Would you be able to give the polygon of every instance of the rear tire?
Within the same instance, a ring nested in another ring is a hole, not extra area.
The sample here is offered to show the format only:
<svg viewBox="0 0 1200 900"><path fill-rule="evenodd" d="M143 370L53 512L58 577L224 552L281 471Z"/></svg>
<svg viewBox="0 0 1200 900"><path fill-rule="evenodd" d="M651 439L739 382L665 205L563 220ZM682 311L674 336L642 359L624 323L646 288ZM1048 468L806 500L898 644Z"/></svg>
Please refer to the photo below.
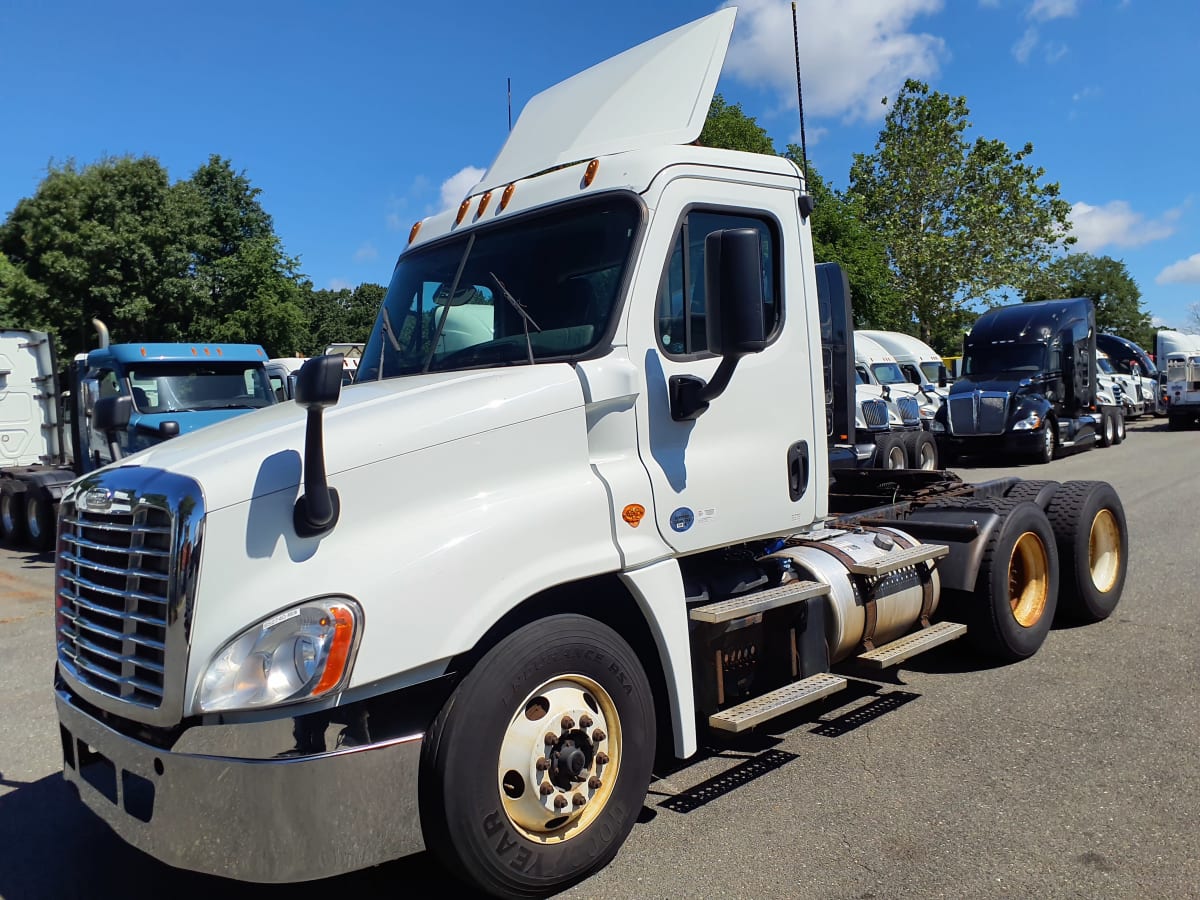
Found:
<svg viewBox="0 0 1200 900"><path fill-rule="evenodd" d="M1115 418L1114 435L1113 444L1116 445L1122 443L1126 436L1125 417L1122 413L1118 412Z"/></svg>
<svg viewBox="0 0 1200 900"><path fill-rule="evenodd" d="M651 689L636 654L616 632L595 620L572 614L539 619L508 636L491 649L461 682L433 723L422 748L420 808L426 843L449 870L497 897L533 897L554 893L608 864L629 834L645 802L655 751L655 716Z"/></svg>
<svg viewBox="0 0 1200 900"><path fill-rule="evenodd" d="M54 505L52 500L45 488L38 486L31 486L25 493L25 526L30 546L37 551L46 551L53 548L56 536L56 525Z"/></svg>
<svg viewBox="0 0 1200 900"><path fill-rule="evenodd" d="M903 434L880 434L876 440L876 468L892 470L906 468L908 461L908 455L905 448Z"/></svg>
<svg viewBox="0 0 1200 900"><path fill-rule="evenodd" d="M1060 591L1062 612L1070 619L1086 623L1098 622L1108 617L1118 604L1126 577L1128 554L1128 532L1123 506L1115 490L1106 482L1071 481L1063 484L1050 503L1047 513L1052 525L1064 574Z"/></svg>
<svg viewBox="0 0 1200 900"><path fill-rule="evenodd" d="M968 635L977 648L986 654L1003 662L1014 662L1032 656L1042 645L1052 624L1057 604L1059 580L1059 562L1054 533L1045 513L1034 502L1022 501L1016 503L988 539L981 562L973 597L962 598L969 612Z"/></svg>
<svg viewBox="0 0 1200 900"><path fill-rule="evenodd" d="M27 535L25 516L24 487L7 478L0 486L0 537L13 546L20 546L25 542Z"/></svg>

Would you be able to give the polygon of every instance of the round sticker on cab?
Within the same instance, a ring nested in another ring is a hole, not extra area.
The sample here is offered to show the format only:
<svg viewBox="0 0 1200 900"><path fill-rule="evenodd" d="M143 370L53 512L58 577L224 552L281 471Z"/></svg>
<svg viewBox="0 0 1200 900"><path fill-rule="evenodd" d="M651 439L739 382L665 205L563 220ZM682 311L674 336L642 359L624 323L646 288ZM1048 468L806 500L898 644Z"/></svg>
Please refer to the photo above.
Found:
<svg viewBox="0 0 1200 900"><path fill-rule="evenodd" d="M672 512L670 518L670 526L676 532L685 532L691 528L694 522L694 515L692 510L685 507L681 507Z"/></svg>

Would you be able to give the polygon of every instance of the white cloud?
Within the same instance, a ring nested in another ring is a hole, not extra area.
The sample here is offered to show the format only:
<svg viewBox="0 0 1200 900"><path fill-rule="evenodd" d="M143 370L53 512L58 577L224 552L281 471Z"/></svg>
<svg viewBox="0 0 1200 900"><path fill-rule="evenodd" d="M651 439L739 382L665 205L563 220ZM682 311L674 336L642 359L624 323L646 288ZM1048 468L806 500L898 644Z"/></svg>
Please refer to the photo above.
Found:
<svg viewBox="0 0 1200 900"><path fill-rule="evenodd" d="M1013 45L1012 50L1013 55L1019 63L1026 63L1038 43L1039 35L1037 28L1031 26L1025 32L1019 40Z"/></svg>
<svg viewBox="0 0 1200 900"><path fill-rule="evenodd" d="M1069 48L1066 44L1059 42L1051 41L1046 44L1045 49L1045 61L1049 64L1053 64L1059 61L1069 52Z"/></svg>
<svg viewBox="0 0 1200 900"><path fill-rule="evenodd" d="M909 30L916 17L940 11L943 0L891 0L887 4L871 0L843 0L832 15L827 0L798 0L800 50L806 112L819 116L838 116L847 121L877 119L886 112L879 99L895 95L907 77L928 80L938 74L940 62L947 54L943 38ZM784 0L739 0L738 20L726 60L726 71L742 82L775 89L782 100L794 109L796 96L792 22L789 3Z"/></svg>
<svg viewBox="0 0 1200 900"><path fill-rule="evenodd" d="M372 261L378 258L378 249L370 242L366 242L355 251L353 258L355 262L367 262Z"/></svg>
<svg viewBox="0 0 1200 900"><path fill-rule="evenodd" d="M1077 239L1076 248L1082 251L1091 252L1109 245L1121 247L1135 247L1168 237L1175 232L1175 222L1182 212L1178 209L1169 210L1157 219L1147 219L1144 214L1133 211L1128 202L1117 200L1098 207L1080 201L1073 204L1070 217L1072 222L1071 232Z"/></svg>
<svg viewBox="0 0 1200 900"><path fill-rule="evenodd" d="M442 208L447 209L458 205L464 198L469 190L476 185L485 173L484 169L468 165L441 183L440 192Z"/></svg>
<svg viewBox="0 0 1200 900"><path fill-rule="evenodd" d="M1155 282L1159 284L1182 283L1200 283L1200 253L1196 253L1184 260L1178 261L1164 268L1156 277Z"/></svg>
<svg viewBox="0 0 1200 900"><path fill-rule="evenodd" d="M1027 18L1036 21L1048 21L1058 18L1074 16L1078 10L1078 0L1034 0L1027 13Z"/></svg>
<svg viewBox="0 0 1200 900"><path fill-rule="evenodd" d="M341 278L332 278L328 283L328 289L333 291L348 290L354 286L348 281Z"/></svg>
<svg viewBox="0 0 1200 900"><path fill-rule="evenodd" d="M1092 86L1088 86L1072 95L1072 102L1079 102L1101 96L1102 92L1100 88Z"/></svg>

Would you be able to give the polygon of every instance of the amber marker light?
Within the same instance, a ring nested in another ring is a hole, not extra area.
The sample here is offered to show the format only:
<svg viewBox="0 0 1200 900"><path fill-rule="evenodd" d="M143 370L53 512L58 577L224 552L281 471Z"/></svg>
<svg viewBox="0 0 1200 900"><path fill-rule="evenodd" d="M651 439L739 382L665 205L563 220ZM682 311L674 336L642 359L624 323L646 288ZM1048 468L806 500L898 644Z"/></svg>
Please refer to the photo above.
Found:
<svg viewBox="0 0 1200 900"><path fill-rule="evenodd" d="M624 509L622 513L622 518L626 523L635 528L639 525L645 514L645 508L640 504L629 504Z"/></svg>
<svg viewBox="0 0 1200 900"><path fill-rule="evenodd" d="M475 216L476 219L480 218L485 212L492 196L492 192L488 191L481 196L480 204Z"/></svg>
<svg viewBox="0 0 1200 900"><path fill-rule="evenodd" d="M455 225L459 225L464 219L469 209L470 203L470 198L466 198L460 205L455 221Z"/></svg>
<svg viewBox="0 0 1200 900"><path fill-rule="evenodd" d="M515 191L515 183L509 183L503 191L498 210L499 211L503 211L509 203Z"/></svg>
<svg viewBox="0 0 1200 900"><path fill-rule="evenodd" d="M412 227L408 239L408 244L411 245L416 238L422 226L422 220L417 220Z"/></svg>
<svg viewBox="0 0 1200 900"><path fill-rule="evenodd" d="M340 683L344 675L352 646L354 631L354 616L350 608L333 603L329 608L334 628L334 633L329 650L326 664L322 676L311 692L311 696L318 696L326 692ZM320 623L327 628L329 622L325 620Z"/></svg>
<svg viewBox="0 0 1200 900"><path fill-rule="evenodd" d="M147 351L145 347L144 346L140 348L140 354L143 358L147 356Z"/></svg>
<svg viewBox="0 0 1200 900"><path fill-rule="evenodd" d="M599 159L592 159L587 165L583 179L583 186L586 187L590 186L594 180L598 170L599 164Z"/></svg>

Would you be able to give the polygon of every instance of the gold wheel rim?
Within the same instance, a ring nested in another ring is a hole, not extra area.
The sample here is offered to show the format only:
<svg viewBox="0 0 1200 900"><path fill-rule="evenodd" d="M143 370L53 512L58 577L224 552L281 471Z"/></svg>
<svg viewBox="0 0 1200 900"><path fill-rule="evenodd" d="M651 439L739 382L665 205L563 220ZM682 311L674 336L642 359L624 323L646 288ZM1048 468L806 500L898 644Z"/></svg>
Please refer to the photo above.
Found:
<svg viewBox="0 0 1200 900"><path fill-rule="evenodd" d="M529 694L516 710L503 736L498 763L499 794L505 813L514 828L531 841L546 845L561 843L585 833L607 806L618 778L623 746L621 725L614 701L606 690L588 676L569 674L549 679ZM580 779L564 789L552 781L552 773L538 767L538 759L545 759L560 742L574 735L577 745L579 732L588 734L590 751ZM555 807L554 802L560 796L568 800L562 808ZM555 734L561 739L555 746L546 739ZM543 783L551 787L550 793L540 793ZM572 719L570 727L563 727L564 716ZM522 789L514 795L514 782L519 782ZM575 797L583 797L583 805L574 805ZM540 711L536 717L530 717L531 708ZM604 734L599 740L593 739L598 730Z"/></svg>
<svg viewBox="0 0 1200 900"><path fill-rule="evenodd" d="M1120 532L1116 519L1111 510L1102 508L1093 520L1089 537L1089 566L1092 583L1099 592L1106 593L1112 590L1119 576L1121 565Z"/></svg>
<svg viewBox="0 0 1200 900"><path fill-rule="evenodd" d="M1040 537L1035 532L1025 532L1018 539L1011 554L1008 568L1010 605L1014 619L1023 627L1032 627L1040 620L1045 610L1049 591L1049 565L1047 551Z"/></svg>

